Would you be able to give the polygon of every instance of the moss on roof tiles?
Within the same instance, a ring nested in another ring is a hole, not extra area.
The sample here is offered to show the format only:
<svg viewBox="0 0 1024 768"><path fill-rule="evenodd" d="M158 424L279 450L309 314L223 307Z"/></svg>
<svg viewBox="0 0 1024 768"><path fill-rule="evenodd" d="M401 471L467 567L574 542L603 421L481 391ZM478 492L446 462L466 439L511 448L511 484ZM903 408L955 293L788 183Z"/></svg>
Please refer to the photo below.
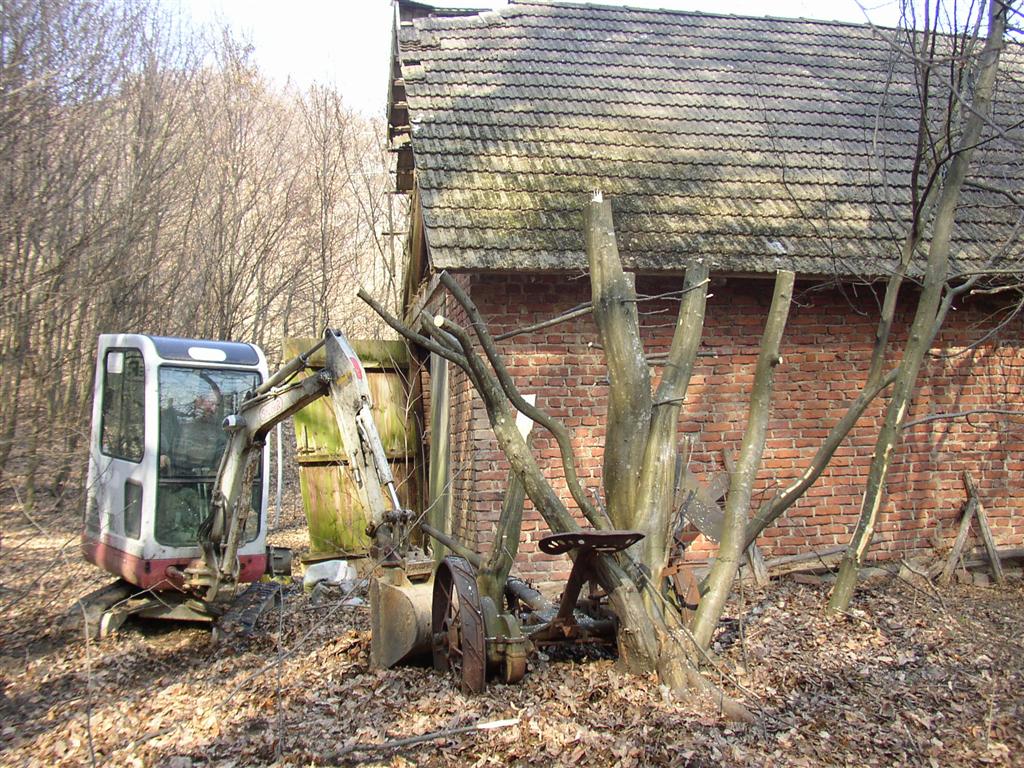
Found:
<svg viewBox="0 0 1024 768"><path fill-rule="evenodd" d="M634 269L677 270L695 257L706 258L717 268L748 272L771 271L782 266L829 274L885 274L896 251L891 240L904 211L898 195L909 169L908 154L915 128L912 81L895 68L895 80L885 83L893 60L890 44L869 28L850 24L526 2L484 16L424 17L399 33L399 63L416 71L406 84L417 182L434 266L455 269L579 269L582 265L582 208L593 188L601 188L612 198L623 257ZM984 195L966 196L957 243L967 261L980 254L985 228L1010 226L1007 212L985 207ZM1011 147L996 140L982 148L1012 186L1024 187L1024 170ZM896 190L894 205L883 205Z"/></svg>

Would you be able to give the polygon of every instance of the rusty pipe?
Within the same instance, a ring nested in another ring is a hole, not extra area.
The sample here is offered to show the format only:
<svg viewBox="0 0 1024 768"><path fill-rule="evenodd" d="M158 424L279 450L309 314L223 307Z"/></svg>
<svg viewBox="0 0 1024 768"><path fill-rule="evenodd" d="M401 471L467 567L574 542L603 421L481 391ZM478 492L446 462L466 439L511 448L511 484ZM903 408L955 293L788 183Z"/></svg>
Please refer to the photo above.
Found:
<svg viewBox="0 0 1024 768"><path fill-rule="evenodd" d="M483 564L483 560L482 556L459 542L452 537L440 531L425 523L420 523L420 529L457 554L467 560L478 570L482 568Z"/></svg>

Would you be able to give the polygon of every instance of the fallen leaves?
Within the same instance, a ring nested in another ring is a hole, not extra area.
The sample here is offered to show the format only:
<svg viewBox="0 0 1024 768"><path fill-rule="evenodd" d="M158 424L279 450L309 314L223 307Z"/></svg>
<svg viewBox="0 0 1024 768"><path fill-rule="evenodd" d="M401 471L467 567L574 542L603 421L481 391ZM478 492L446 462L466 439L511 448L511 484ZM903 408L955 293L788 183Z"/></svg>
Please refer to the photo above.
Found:
<svg viewBox="0 0 1024 768"><path fill-rule="evenodd" d="M1018 581L1001 590L956 585L943 594L945 607L893 579L862 592L849 617L836 621L822 615L823 589L784 581L753 595L754 605L731 605L733 620L717 639L716 658L745 689L725 688L761 714L761 726L739 728L694 704L674 700L657 681L621 674L610 659L575 664L537 657L520 686L491 685L483 696L465 697L448 677L421 666L385 671L369 669L367 609L313 604L295 594L266 621L280 639L267 633L235 647L216 647L202 628L150 624L134 626L103 644L86 647L81 637L64 633L55 622L61 610L104 578L66 552L67 535L46 537L6 522L0 589L4 637L0 655L0 763L33 766L88 764L90 740L99 763L190 768L211 765L325 765L355 745L377 744L487 721L519 719L514 727L437 738L396 752L362 757L372 765L411 766L567 765L576 766L1009 765L1024 754L1024 647L1024 591ZM46 527L65 533L77 524L77 516L53 514ZM269 664L281 650L287 654L281 665Z"/></svg>

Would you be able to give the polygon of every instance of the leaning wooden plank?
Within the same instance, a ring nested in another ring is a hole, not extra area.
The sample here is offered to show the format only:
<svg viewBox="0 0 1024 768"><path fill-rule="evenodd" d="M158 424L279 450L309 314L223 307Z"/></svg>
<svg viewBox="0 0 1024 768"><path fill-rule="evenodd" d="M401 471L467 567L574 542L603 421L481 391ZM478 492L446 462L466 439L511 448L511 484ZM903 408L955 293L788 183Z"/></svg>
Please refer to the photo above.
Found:
<svg viewBox="0 0 1024 768"><path fill-rule="evenodd" d="M1005 580L1000 557L995 544L983 505L978 501L977 514L980 528L987 553L990 561L992 574L997 584L1002 584Z"/></svg>
<svg viewBox="0 0 1024 768"><path fill-rule="evenodd" d="M846 548L845 544L832 547L817 551L806 552L769 559L765 563L767 569L774 574L780 570L790 565L797 564L801 564L811 561L817 561L820 559L825 559L838 554L842 554Z"/></svg>
<svg viewBox="0 0 1024 768"><path fill-rule="evenodd" d="M769 577L764 559L759 549L753 542L747 549L746 554L752 575L756 584L761 587L766 586L769 582Z"/></svg>
<svg viewBox="0 0 1024 768"><path fill-rule="evenodd" d="M989 557L992 574L997 584L1004 584L1005 578L999 556L984 509L973 480L966 469L963 474L964 483L969 492L977 501L977 507L976 512L980 531Z"/></svg>
<svg viewBox="0 0 1024 768"><path fill-rule="evenodd" d="M821 550L806 552L764 560L764 565L769 578L800 572L826 572L834 570L834 566L838 563L846 549L846 545L839 545ZM753 576L749 563L742 563L739 576L749 581Z"/></svg>
<svg viewBox="0 0 1024 768"><path fill-rule="evenodd" d="M977 497L971 494L962 516L957 537L939 579L940 584L948 584L951 579L959 561L965 544L970 527L970 523L977 507Z"/></svg>

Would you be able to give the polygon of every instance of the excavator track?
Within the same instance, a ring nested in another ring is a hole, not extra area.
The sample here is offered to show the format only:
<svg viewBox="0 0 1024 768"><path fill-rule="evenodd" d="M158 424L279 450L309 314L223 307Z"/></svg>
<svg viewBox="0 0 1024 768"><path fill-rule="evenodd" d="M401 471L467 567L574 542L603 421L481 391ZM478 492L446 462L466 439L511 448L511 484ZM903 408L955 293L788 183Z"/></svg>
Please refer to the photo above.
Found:
<svg viewBox="0 0 1024 768"><path fill-rule="evenodd" d="M254 634L256 625L260 617L272 602L282 600L289 589L277 582L268 581L266 582L254 582L233 600L229 609L217 619L214 629L215 638L218 642L229 637L249 638Z"/></svg>

